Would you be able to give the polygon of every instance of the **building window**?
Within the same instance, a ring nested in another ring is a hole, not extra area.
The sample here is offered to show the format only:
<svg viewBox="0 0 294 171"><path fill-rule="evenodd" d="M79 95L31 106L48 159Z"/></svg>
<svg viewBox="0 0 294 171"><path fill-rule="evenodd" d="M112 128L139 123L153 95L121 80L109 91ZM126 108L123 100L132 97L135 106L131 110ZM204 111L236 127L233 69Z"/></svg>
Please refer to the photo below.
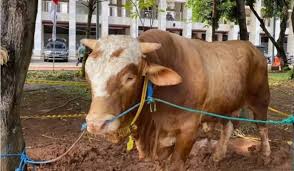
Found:
<svg viewBox="0 0 294 171"><path fill-rule="evenodd" d="M213 40L218 40L218 35L216 34L213 35Z"/></svg>
<svg viewBox="0 0 294 171"><path fill-rule="evenodd" d="M204 40L206 40L206 33L202 33L201 35L201 39Z"/></svg>
<svg viewBox="0 0 294 171"><path fill-rule="evenodd" d="M264 34L262 34L260 39L261 41L261 47L262 47L265 54L269 53L268 52L268 46L269 38Z"/></svg>
<svg viewBox="0 0 294 171"><path fill-rule="evenodd" d="M223 34L222 39L222 41L227 41L228 39L228 35L227 34Z"/></svg>
<svg viewBox="0 0 294 171"><path fill-rule="evenodd" d="M61 4L58 4L57 7L57 12L61 12Z"/></svg>
<svg viewBox="0 0 294 171"><path fill-rule="evenodd" d="M271 20L269 19L267 19L267 26L270 27L271 25Z"/></svg>
<svg viewBox="0 0 294 171"><path fill-rule="evenodd" d="M43 1L42 6L43 9L41 10L44 12L49 12L51 8L51 2L45 1Z"/></svg>

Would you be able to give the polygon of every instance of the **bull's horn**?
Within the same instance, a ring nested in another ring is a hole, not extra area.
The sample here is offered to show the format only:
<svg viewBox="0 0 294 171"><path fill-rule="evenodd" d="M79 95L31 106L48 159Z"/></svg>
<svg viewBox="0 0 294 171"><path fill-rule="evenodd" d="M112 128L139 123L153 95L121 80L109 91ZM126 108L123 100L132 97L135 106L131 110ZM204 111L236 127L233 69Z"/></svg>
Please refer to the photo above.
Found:
<svg viewBox="0 0 294 171"><path fill-rule="evenodd" d="M95 46L96 47L98 43L97 40L93 39L82 39L80 42L84 45L93 50L94 48L95 50Z"/></svg>
<svg viewBox="0 0 294 171"><path fill-rule="evenodd" d="M161 46L161 44L159 43L147 43L141 42L140 44L140 48L142 53L148 53L156 50L160 48Z"/></svg>

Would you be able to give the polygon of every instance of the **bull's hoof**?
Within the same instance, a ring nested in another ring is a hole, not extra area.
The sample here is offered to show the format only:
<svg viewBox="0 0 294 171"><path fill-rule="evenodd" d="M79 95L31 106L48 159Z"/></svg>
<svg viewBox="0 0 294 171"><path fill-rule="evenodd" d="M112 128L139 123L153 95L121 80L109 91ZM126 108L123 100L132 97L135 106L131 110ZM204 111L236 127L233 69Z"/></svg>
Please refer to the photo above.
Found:
<svg viewBox="0 0 294 171"><path fill-rule="evenodd" d="M173 162L175 163L171 163L168 167L169 167L168 170L169 171L185 171L186 170L184 164L184 162Z"/></svg>
<svg viewBox="0 0 294 171"><path fill-rule="evenodd" d="M169 163L169 161L165 160L164 161L160 161L159 164L159 169L156 170L160 171L169 171L169 166L170 168Z"/></svg>
<svg viewBox="0 0 294 171"><path fill-rule="evenodd" d="M7 50L1 47L0 48L0 65L2 65L6 64L9 58Z"/></svg>
<svg viewBox="0 0 294 171"><path fill-rule="evenodd" d="M213 157L213 161L217 163L218 163L225 158L225 155L220 153L214 153L212 157Z"/></svg>
<svg viewBox="0 0 294 171"><path fill-rule="evenodd" d="M271 163L271 158L269 157L257 157L257 165L261 166L265 166Z"/></svg>

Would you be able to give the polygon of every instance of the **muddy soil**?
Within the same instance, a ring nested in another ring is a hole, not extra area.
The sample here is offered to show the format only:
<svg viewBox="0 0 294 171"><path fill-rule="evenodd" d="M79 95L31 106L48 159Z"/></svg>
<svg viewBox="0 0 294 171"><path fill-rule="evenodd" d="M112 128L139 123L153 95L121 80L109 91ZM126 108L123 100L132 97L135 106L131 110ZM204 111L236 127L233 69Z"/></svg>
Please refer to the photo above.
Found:
<svg viewBox="0 0 294 171"><path fill-rule="evenodd" d="M34 85L26 85L25 90L21 113L23 130L26 143L26 147L29 155L32 159L41 160L45 160L54 158L65 152L70 145L74 142L81 132L80 129L81 125L84 121L84 117L80 118L65 118L35 119L24 117L29 115L40 116L50 114L56 114L61 115L86 113L90 104L89 91L76 88L62 86ZM242 170L291 170L292 156L292 150L290 145L293 139L291 126L270 126L269 133L270 142L272 150L271 161L268 165L263 165L258 154L259 144L261 142L253 138L241 138L237 136L231 138L227 156L224 160L217 164L212 161L211 154L207 149L207 140L204 136L197 140L186 163L187 170L191 171L224 170L233 170L237 171ZM71 152L59 161L53 164L37 166L35 170L60 170L69 171L74 170L97 171L116 171L120 170L135 171L150 171L159 169L158 163L139 161L137 152L134 150L130 152L126 152L126 142L119 144L112 144L108 142L102 137L96 137L86 134ZM271 86L271 105L279 110L290 113L293 104L294 86L294 82L287 82L283 85ZM241 124L239 129L247 136L259 138L254 124ZM271 119L282 119L274 115L269 115Z"/></svg>

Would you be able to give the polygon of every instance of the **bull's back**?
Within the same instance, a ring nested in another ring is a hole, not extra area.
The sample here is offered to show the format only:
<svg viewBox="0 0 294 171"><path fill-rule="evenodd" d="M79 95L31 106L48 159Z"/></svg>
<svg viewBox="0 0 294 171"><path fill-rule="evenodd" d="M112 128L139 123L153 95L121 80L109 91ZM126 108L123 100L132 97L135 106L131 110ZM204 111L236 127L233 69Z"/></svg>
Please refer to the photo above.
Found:
<svg viewBox="0 0 294 171"><path fill-rule="evenodd" d="M194 41L195 46L198 50L200 55L199 57L203 62L208 84L207 89L207 93L204 104L208 110L216 112L226 113L230 113L240 108L245 103L247 96L247 94L258 89L262 85L267 83L266 66L265 59L261 53L249 42L245 41L233 41L209 43L208 42Z"/></svg>
<svg viewBox="0 0 294 171"><path fill-rule="evenodd" d="M140 38L141 41L154 42L158 42L162 44L162 48L158 50L156 54L148 56L150 60L163 65L169 67L179 73L183 78L183 83L179 85L171 87L165 87L161 88L159 96L177 102L173 97L187 97L197 107L203 107L207 110L215 112L230 113L244 104L247 92L253 90L261 84L265 84L260 81L255 81L258 79L265 80L265 75L263 74L266 69L264 64L265 60L261 53L250 43L246 41L237 41L215 42L211 43L199 40L188 39L171 33L155 30L144 32ZM185 105L189 105L187 101Z"/></svg>

